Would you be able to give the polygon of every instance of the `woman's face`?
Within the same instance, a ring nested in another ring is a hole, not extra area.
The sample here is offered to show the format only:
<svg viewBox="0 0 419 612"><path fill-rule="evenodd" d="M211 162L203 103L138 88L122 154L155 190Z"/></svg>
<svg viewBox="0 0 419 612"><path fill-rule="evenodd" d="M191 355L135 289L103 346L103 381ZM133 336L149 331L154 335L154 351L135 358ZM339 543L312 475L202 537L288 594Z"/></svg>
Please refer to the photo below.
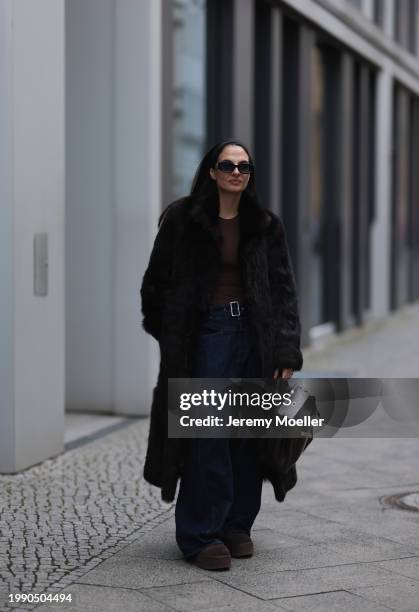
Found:
<svg viewBox="0 0 419 612"><path fill-rule="evenodd" d="M218 169L210 168L210 176L216 181L218 189L221 190L232 193L242 192L246 188L251 174L241 174L236 166L232 173L225 173ZM243 161L250 162L249 157L245 150L241 146L230 144L225 146L218 156L217 162L228 160L236 164Z"/></svg>

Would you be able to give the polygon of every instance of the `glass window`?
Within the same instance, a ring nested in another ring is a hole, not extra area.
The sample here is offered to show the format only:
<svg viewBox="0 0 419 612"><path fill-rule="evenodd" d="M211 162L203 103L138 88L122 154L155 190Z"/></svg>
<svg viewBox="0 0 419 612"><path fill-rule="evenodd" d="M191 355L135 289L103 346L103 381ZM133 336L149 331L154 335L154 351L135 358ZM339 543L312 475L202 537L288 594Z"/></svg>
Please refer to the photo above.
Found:
<svg viewBox="0 0 419 612"><path fill-rule="evenodd" d="M362 9L362 0L347 0L348 4L352 5L354 7L360 10Z"/></svg>
<svg viewBox="0 0 419 612"><path fill-rule="evenodd" d="M419 0L410 0L410 5L408 31L408 50L412 53L416 55L417 53L418 22L419 14Z"/></svg>
<svg viewBox="0 0 419 612"><path fill-rule="evenodd" d="M206 88L205 70L206 54L206 0L173 0L173 68L172 113L173 147L172 151L173 169L173 196L177 198L189 193L193 173L202 157L205 144Z"/></svg>
<svg viewBox="0 0 419 612"><path fill-rule="evenodd" d="M417 37L418 31L417 27L418 17L418 8L419 4L418 0L405 0L402 2L397 0L395 4L394 38L403 47L414 54L417 52Z"/></svg>
<svg viewBox="0 0 419 612"><path fill-rule="evenodd" d="M394 153L393 176L392 238L392 284L391 305L393 309L397 308L408 301L409 285L408 286L409 252L408 226L410 186L410 153L409 149L410 133L410 115L409 92L403 87L396 84L394 94L393 141Z"/></svg>
<svg viewBox="0 0 419 612"><path fill-rule="evenodd" d="M325 322L324 311L324 268L322 230L324 219L324 213L323 206L325 197L324 190L324 146L325 124L325 80L323 54L317 46L313 48L313 66L312 128L312 191L311 207L312 225L312 271L314 279L312 286L312 297L311 311L314 325Z"/></svg>
<svg viewBox="0 0 419 612"><path fill-rule="evenodd" d="M381 27L383 26L384 8L383 0L374 0L373 5L373 19L374 23Z"/></svg>

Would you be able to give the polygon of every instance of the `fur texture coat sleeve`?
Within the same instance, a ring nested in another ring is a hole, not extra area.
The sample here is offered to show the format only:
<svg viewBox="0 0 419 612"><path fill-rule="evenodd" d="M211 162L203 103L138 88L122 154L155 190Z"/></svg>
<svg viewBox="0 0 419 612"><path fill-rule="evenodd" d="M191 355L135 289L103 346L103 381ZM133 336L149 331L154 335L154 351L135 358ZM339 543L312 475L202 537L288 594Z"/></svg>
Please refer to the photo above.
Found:
<svg viewBox="0 0 419 612"><path fill-rule="evenodd" d="M143 327L146 332L150 334L158 341L160 336L163 309L165 300L165 294L170 281L172 260L174 241L174 226L173 212L168 209L161 220L158 232L154 242L148 265L143 277L140 293L141 297L141 306L143 318Z"/></svg>
<svg viewBox="0 0 419 612"><path fill-rule="evenodd" d="M275 362L278 369L291 368L295 370L301 370L303 361L300 345L301 326L295 277L291 261L284 225L278 216L269 211L268 212L271 217L271 230L268 245L268 261L269 279L273 311L273 316L276 322L275 326L281 330L275 346Z"/></svg>

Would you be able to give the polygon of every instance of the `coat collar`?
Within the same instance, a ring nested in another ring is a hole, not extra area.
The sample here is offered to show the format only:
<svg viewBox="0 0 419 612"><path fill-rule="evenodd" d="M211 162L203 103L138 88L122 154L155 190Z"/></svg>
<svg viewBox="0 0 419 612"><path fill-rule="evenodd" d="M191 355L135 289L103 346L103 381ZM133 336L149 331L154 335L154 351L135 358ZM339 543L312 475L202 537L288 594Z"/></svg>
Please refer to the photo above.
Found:
<svg viewBox="0 0 419 612"><path fill-rule="evenodd" d="M270 221L270 217L264 208L254 201L243 191L239 205L240 239L242 243L244 243L255 237L260 236L269 225ZM192 199L188 206L188 210L190 217L212 236L216 241L220 241L220 234L218 221L219 209L219 199L218 194L203 200Z"/></svg>

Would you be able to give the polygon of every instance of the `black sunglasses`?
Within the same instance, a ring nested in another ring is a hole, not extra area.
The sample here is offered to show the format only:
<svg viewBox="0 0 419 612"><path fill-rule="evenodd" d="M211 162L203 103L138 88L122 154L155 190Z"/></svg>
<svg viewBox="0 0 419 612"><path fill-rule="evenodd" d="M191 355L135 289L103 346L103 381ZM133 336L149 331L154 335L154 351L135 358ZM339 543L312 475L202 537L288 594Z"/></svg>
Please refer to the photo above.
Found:
<svg viewBox="0 0 419 612"><path fill-rule="evenodd" d="M254 171L254 167L252 163L244 161L238 164L234 164L231 160L224 160L216 163L216 168L222 172L227 173L234 173L236 166L241 174L249 174Z"/></svg>

